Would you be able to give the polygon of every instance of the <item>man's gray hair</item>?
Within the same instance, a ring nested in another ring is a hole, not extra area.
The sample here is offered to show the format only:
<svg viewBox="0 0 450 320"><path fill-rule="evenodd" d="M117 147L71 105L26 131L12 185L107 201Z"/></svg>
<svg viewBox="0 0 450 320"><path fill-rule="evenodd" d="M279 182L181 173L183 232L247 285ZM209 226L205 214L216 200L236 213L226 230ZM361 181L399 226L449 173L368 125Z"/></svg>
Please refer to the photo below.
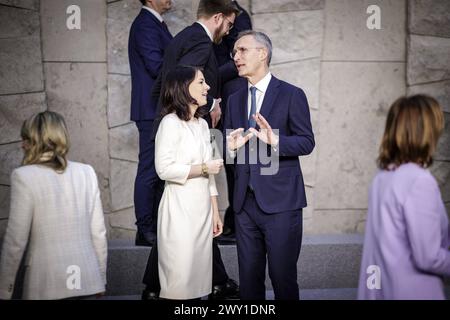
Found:
<svg viewBox="0 0 450 320"><path fill-rule="evenodd" d="M270 39L265 33L252 30L247 30L239 33L236 41L245 36L251 35L257 42L264 46L267 50L268 55L267 64L269 66L271 61L272 55L272 43Z"/></svg>

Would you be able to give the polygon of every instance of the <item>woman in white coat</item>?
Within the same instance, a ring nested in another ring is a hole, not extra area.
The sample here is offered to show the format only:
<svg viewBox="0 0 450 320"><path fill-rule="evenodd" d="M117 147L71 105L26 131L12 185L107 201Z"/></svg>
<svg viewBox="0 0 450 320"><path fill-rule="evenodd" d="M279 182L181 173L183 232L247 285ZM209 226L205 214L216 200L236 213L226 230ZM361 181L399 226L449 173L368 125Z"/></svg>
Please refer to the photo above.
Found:
<svg viewBox="0 0 450 320"><path fill-rule="evenodd" d="M217 193L214 177L223 165L223 159L213 160L209 129L205 120L201 118L199 107L206 105L209 87L206 83L202 72L195 67L180 66L171 71L167 76L162 94L163 116L156 135L155 154L155 167L160 178L165 181L164 192L159 206L157 238L158 252L158 267L161 286L160 297L168 299L197 299L212 292L212 263L213 237L222 233L222 223L219 216L217 200Z"/></svg>
<svg viewBox="0 0 450 320"><path fill-rule="evenodd" d="M105 292L107 245L103 213L96 174L91 166L75 162L68 161L66 157L69 147L68 133L62 116L54 112L46 111L33 116L23 124L21 132L24 152L23 166L14 170L11 175L11 203L9 219L0 259L0 299L11 299L16 276L21 260L28 244L25 259L25 277L22 299L59 299L88 296Z"/></svg>

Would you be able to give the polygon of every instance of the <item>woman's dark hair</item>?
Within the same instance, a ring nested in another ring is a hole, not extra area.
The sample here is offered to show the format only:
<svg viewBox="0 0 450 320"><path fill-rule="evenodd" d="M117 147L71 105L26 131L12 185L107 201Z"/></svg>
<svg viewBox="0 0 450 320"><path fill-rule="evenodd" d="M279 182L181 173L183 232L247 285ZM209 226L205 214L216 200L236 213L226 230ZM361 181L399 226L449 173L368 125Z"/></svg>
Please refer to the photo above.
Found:
<svg viewBox="0 0 450 320"><path fill-rule="evenodd" d="M444 128L444 117L441 106L434 98L426 95L415 95L410 97L402 97L396 100L390 108L387 118L386 125L379 152L378 163L379 168L384 169L389 169L391 165L397 167L404 163L412 162L428 168L432 163L432 156L435 150L439 138Z"/></svg>
<svg viewBox="0 0 450 320"><path fill-rule="evenodd" d="M189 107L192 104L198 104L196 100L189 94L189 86L195 79L197 72L202 71L201 68L190 66L178 66L169 72L168 71L162 91L161 101L162 103L161 118L168 114L175 112L179 119L186 121L190 121L191 117ZM194 116L196 118L202 117L206 113L204 108L198 108Z"/></svg>

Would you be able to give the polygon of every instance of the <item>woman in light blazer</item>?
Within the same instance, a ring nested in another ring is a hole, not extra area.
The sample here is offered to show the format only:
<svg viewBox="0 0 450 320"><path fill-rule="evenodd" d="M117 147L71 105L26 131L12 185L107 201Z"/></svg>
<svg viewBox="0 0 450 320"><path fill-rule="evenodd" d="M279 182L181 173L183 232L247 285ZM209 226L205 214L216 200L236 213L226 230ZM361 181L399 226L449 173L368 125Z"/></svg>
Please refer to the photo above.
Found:
<svg viewBox="0 0 450 320"><path fill-rule="evenodd" d="M432 162L432 155L435 151L438 139L444 127L444 118L441 108L435 99L427 96L417 95L408 98L404 97L397 100L390 108L378 159L379 171L374 179L370 190L368 212L358 292L358 299L445 299L442 280L443 276L450 276L450 255L449 222L437 182L428 169Z"/></svg>
<svg viewBox="0 0 450 320"><path fill-rule="evenodd" d="M91 166L75 162L68 161L66 157L69 147L68 135L64 119L58 113L46 111L33 116L23 124L21 132L24 152L23 166L14 170L11 175L11 203L9 219L0 259L0 299L11 299L20 262L28 244L25 256L25 275L22 299L59 299L88 296L105 292L107 248L106 233L96 174Z"/></svg>

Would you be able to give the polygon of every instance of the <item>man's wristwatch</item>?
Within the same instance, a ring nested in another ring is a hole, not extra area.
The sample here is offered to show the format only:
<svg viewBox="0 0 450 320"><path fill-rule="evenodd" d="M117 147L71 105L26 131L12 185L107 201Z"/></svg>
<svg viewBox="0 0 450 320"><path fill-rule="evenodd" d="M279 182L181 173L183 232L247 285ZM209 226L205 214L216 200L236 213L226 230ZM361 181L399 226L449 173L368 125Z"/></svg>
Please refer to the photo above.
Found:
<svg viewBox="0 0 450 320"><path fill-rule="evenodd" d="M209 176L208 175L208 168L206 164L204 163L202 163L201 170L201 175L205 177Z"/></svg>

